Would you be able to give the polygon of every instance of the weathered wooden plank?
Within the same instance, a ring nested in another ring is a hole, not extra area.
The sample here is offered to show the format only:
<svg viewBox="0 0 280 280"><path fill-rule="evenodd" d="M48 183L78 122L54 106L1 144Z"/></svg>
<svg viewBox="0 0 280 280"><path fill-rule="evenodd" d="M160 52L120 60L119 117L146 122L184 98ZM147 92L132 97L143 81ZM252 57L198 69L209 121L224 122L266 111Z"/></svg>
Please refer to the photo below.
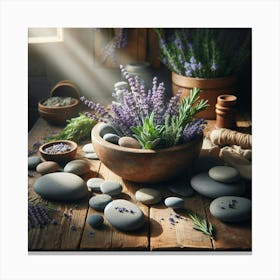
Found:
<svg viewBox="0 0 280 280"><path fill-rule="evenodd" d="M105 166L102 163L101 166L99 176L107 180L113 180L117 181L121 183L123 187L123 193L119 196L113 199L121 198L132 201L138 205L144 213L146 217L146 225L142 228L136 231L132 232L123 232L118 230L111 226L109 222L104 218L105 223L103 228L99 229L93 229L86 223L81 243L81 249L88 250L147 250L149 245L148 238L148 207L140 203L135 202L134 194L137 187L133 184L129 182L123 180L112 172ZM87 217L94 213L98 213L103 215L103 212L99 212L92 209L89 209Z"/></svg>
<svg viewBox="0 0 280 280"><path fill-rule="evenodd" d="M161 63L159 58L160 54L159 42L158 37L153 28L148 28L148 42L147 59L151 64L154 68L156 68L160 67Z"/></svg>
<svg viewBox="0 0 280 280"><path fill-rule="evenodd" d="M203 198L204 207L209 221L211 222L214 228L214 232L213 248L216 250L239 250L250 251L252 248L252 244L251 221L240 223L227 223L220 221L211 215L209 208L211 201L210 199Z"/></svg>
<svg viewBox="0 0 280 280"><path fill-rule="evenodd" d="M212 250L212 244L209 237L193 229L193 222L188 216L186 210L175 210L165 207L163 202L166 197L171 196L179 196L167 190L170 184L174 185L175 183L182 184L182 182L187 182L187 178L178 178L177 182L167 182L161 187L162 199L162 203L151 207L150 210L150 244L151 250L197 250L195 249L204 250ZM185 204L185 209L189 209L194 211L201 216L205 218L205 213L203 209L203 201L199 195L187 198L184 198ZM172 218L175 222L173 226L172 222Z"/></svg>
<svg viewBox="0 0 280 280"><path fill-rule="evenodd" d="M138 28L137 31L137 57L138 61L146 61L146 54L147 36L147 29L145 28Z"/></svg>

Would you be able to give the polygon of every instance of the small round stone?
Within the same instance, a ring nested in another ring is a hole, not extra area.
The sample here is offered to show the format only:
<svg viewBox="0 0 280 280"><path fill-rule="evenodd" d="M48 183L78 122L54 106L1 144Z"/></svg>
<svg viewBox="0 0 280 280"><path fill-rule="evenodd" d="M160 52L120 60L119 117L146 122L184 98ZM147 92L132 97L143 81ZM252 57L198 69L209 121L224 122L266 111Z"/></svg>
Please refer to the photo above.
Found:
<svg viewBox="0 0 280 280"><path fill-rule="evenodd" d="M88 180L87 183L88 189L89 187L92 191L97 192L101 192L100 186L104 181L104 179L100 178L92 178Z"/></svg>
<svg viewBox="0 0 280 280"><path fill-rule="evenodd" d="M33 186L34 191L44 198L53 200L64 201L71 201L80 199L86 196L89 192L85 182L80 177L72 173L58 172L48 174L44 175L38 179L36 181Z"/></svg>
<svg viewBox="0 0 280 280"><path fill-rule="evenodd" d="M89 206L98 211L103 211L107 204L112 201L112 197L109 195L105 194L102 194L94 196L89 200Z"/></svg>
<svg viewBox="0 0 280 280"><path fill-rule="evenodd" d="M37 156L32 156L28 157L28 169L35 169L38 164L41 163L41 158Z"/></svg>
<svg viewBox="0 0 280 280"><path fill-rule="evenodd" d="M98 160L99 159L96 153L85 153L85 155L84 156L89 159Z"/></svg>
<svg viewBox="0 0 280 280"><path fill-rule="evenodd" d="M191 180L191 185L194 190L202 195L203 195L210 198L216 198L222 196L239 196L244 194L245 190L245 185L243 181L240 181L232 183L224 183L216 181L209 177L208 172L204 172L206 173L201 173L194 176Z"/></svg>
<svg viewBox="0 0 280 280"><path fill-rule="evenodd" d="M131 202L123 199L118 199L111 202L106 206L104 210L104 214L108 222L118 229L124 231L131 231L136 230L143 226L145 223L145 217L142 211L138 206Z"/></svg>
<svg viewBox="0 0 280 280"><path fill-rule="evenodd" d="M218 166L211 168L208 173L211 178L217 181L225 183L230 183L238 181L240 178L239 172L234 168L229 166Z"/></svg>
<svg viewBox="0 0 280 280"><path fill-rule="evenodd" d="M104 135L109 133L116 134L117 134L117 133L113 126L103 123L100 128L100 129L99 133L102 138L103 138Z"/></svg>
<svg viewBox="0 0 280 280"><path fill-rule="evenodd" d="M140 143L134 138L125 136L126 137L121 137L118 142L119 146L131 148L140 149L141 147Z"/></svg>
<svg viewBox="0 0 280 280"><path fill-rule="evenodd" d="M150 205L159 203L161 200L161 195L159 191L155 189L151 188L142 188L137 191L136 190L135 196L136 200L141 202L147 205Z"/></svg>
<svg viewBox="0 0 280 280"><path fill-rule="evenodd" d="M120 183L115 181L105 181L100 185L100 189L102 193L107 194L113 196L121 194L122 190L122 187Z"/></svg>
<svg viewBox="0 0 280 280"><path fill-rule="evenodd" d="M37 165L36 170L37 172L41 174L45 174L55 172L60 170L60 167L57 162L51 161L44 161L46 162L41 162L41 163Z"/></svg>
<svg viewBox="0 0 280 280"><path fill-rule="evenodd" d="M104 218L99 214L94 214L92 215L87 218L87 222L91 227L95 228L99 228L103 225L104 221Z"/></svg>
<svg viewBox="0 0 280 280"><path fill-rule="evenodd" d="M168 207L175 209L184 208L184 199L177 197L167 197L164 201L165 206Z"/></svg>
<svg viewBox="0 0 280 280"><path fill-rule="evenodd" d="M118 144L118 142L120 138L117 134L109 133L108 133L104 135L103 138L104 140L111 143L119 145Z"/></svg>
<svg viewBox="0 0 280 280"><path fill-rule="evenodd" d="M248 199L243 197L231 196L223 196L218 198L217 198L211 202L210 207L210 212L213 216L222 221L227 222L241 222L250 219L251 215L251 200Z"/></svg>
<svg viewBox="0 0 280 280"><path fill-rule="evenodd" d="M90 171L90 167L88 163L84 160L74 160L67 163L64 168L64 172L74 173L74 174L78 175L82 175Z"/></svg>
<svg viewBox="0 0 280 280"><path fill-rule="evenodd" d="M129 87L127 82L123 81L121 81L114 84L115 91L116 90L127 89Z"/></svg>
<svg viewBox="0 0 280 280"><path fill-rule="evenodd" d="M87 143L89 144L85 144L82 149L85 153L94 153L95 152L93 146L93 144L91 143Z"/></svg>

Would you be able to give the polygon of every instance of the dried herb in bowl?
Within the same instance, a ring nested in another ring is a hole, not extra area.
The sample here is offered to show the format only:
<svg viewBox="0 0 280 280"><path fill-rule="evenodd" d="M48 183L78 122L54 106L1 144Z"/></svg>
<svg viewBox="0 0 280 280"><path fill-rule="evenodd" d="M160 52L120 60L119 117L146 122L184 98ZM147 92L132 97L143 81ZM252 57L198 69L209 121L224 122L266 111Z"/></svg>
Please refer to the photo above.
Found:
<svg viewBox="0 0 280 280"><path fill-rule="evenodd" d="M41 104L47 107L57 107L68 106L74 103L76 99L72 97L65 97L53 96L55 97L51 97L45 100L45 101Z"/></svg>

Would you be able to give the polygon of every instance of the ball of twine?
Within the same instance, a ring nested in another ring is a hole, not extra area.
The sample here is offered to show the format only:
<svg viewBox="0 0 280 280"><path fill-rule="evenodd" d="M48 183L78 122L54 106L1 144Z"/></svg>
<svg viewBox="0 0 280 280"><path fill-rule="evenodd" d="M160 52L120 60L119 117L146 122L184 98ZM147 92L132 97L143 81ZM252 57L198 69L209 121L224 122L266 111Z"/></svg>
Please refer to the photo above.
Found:
<svg viewBox="0 0 280 280"><path fill-rule="evenodd" d="M224 146L229 145L227 146L237 145L244 149L251 149L252 147L252 135L248 134L242 133L228 129L216 129L218 130L213 130L210 135L210 140L211 138L212 143L220 146Z"/></svg>

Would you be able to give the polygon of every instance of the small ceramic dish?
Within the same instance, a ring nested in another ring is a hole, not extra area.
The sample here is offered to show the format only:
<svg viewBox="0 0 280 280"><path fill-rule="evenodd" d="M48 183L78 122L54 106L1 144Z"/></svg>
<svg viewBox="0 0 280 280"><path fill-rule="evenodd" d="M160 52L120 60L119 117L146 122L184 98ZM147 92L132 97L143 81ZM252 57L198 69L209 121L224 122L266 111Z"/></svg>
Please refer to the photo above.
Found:
<svg viewBox="0 0 280 280"><path fill-rule="evenodd" d="M39 151L43 159L47 161L52 161L64 163L74 159L77 152L77 148L78 146L76 142L68 140L58 140L56 141L52 141L44 144L39 147ZM71 148L68 150L64 149L69 146Z"/></svg>

